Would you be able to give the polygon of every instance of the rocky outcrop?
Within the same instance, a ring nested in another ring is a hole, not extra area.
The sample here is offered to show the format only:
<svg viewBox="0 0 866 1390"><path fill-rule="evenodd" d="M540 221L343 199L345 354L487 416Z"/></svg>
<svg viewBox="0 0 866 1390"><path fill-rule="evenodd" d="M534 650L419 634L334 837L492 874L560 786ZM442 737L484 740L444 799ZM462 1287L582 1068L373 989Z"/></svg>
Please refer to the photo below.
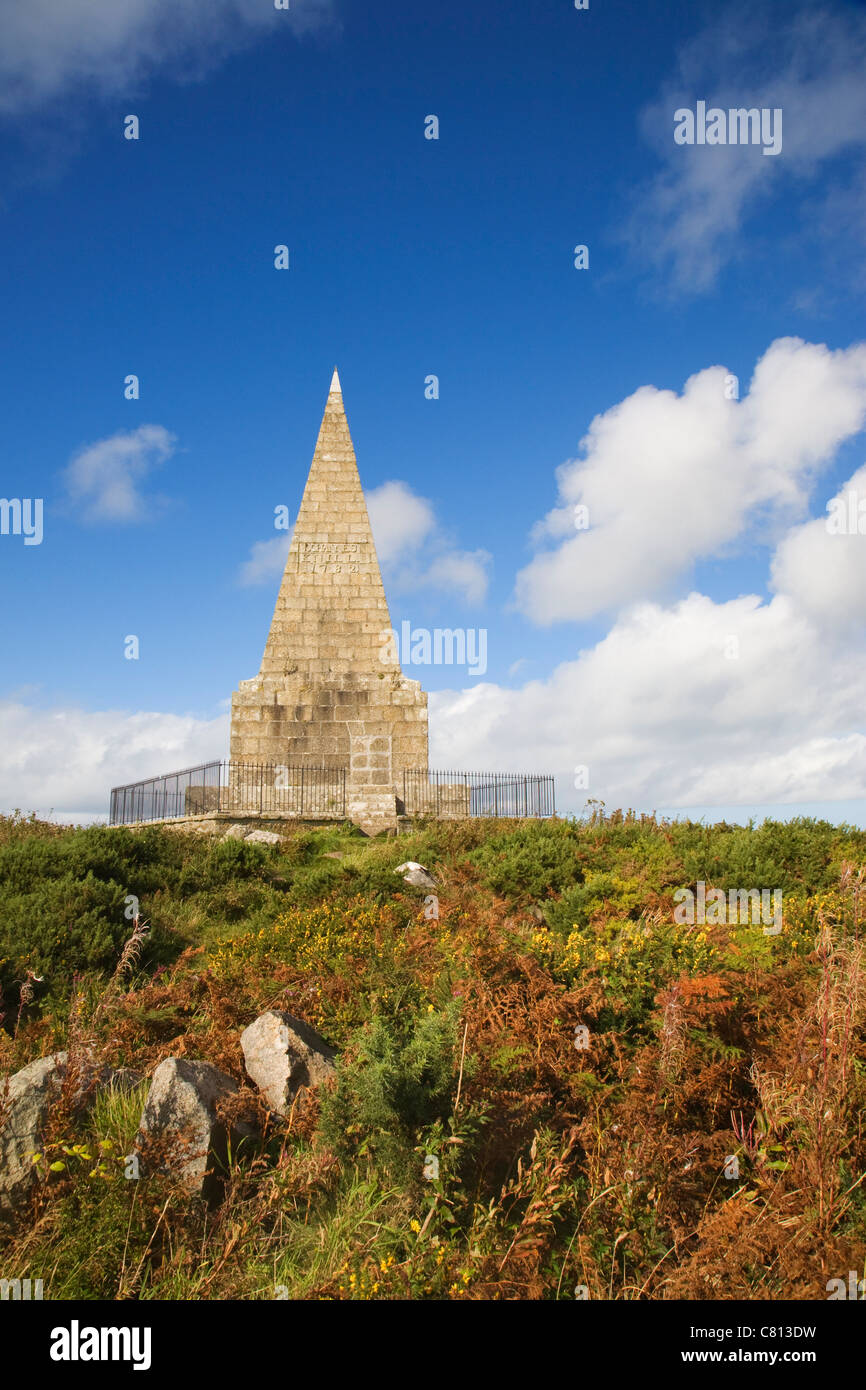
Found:
<svg viewBox="0 0 866 1390"><path fill-rule="evenodd" d="M208 1062L168 1057L154 1071L142 1116L136 1145L147 1162L152 1155L161 1168L173 1173L191 1194L200 1195L210 1202L219 1199L228 1169L228 1150L256 1132L248 1123L228 1121L221 1112L223 1104L236 1095L238 1088L233 1079Z"/></svg>
<svg viewBox="0 0 866 1390"><path fill-rule="evenodd" d="M323 1038L305 1023L289 1014L272 1010L260 1015L240 1036L247 1073L260 1090L268 1107L277 1114L287 1115L292 1099L300 1088L320 1085L335 1074L334 1060L337 1054Z"/></svg>

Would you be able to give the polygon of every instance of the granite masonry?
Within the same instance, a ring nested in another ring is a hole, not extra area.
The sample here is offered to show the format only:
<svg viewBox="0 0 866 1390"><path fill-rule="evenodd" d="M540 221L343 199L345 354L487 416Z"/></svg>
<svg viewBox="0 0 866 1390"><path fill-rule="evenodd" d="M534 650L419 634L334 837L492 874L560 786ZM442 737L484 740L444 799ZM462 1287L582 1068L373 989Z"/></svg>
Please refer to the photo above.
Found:
<svg viewBox="0 0 866 1390"><path fill-rule="evenodd" d="M242 681L232 699L230 759L238 784L237 811L243 811L242 781L244 764L275 764L277 776L290 779L302 767L347 768L347 814L369 833L396 828L403 770L428 768L427 696L418 682L404 678L389 639L391 623L338 376L335 370L259 673L251 680Z"/></svg>

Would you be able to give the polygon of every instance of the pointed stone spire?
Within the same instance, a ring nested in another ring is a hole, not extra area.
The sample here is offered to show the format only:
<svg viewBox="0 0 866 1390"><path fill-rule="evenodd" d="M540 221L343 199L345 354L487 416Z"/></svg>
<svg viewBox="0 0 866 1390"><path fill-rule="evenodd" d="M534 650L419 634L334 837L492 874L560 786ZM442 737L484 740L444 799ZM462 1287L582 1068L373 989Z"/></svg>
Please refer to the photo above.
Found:
<svg viewBox="0 0 866 1390"><path fill-rule="evenodd" d="M339 381L335 369L258 676L241 683L232 698L230 755L238 808L244 805L242 764L263 762L302 770L306 766L346 771L346 811L364 830L396 829L397 798L403 795L403 769L427 769L427 698L419 683L402 675Z"/></svg>
<svg viewBox="0 0 866 1390"><path fill-rule="evenodd" d="M401 671L385 639L391 623L338 376L335 370L283 577L259 675L281 677L295 672L320 678L335 673L364 673L378 676Z"/></svg>

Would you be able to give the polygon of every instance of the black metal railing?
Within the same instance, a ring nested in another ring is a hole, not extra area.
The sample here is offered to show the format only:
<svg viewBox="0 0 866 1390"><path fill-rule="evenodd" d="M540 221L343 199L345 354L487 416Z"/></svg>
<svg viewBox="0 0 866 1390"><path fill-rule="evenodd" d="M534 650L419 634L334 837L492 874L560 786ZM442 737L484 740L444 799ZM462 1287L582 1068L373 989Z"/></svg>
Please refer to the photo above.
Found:
<svg viewBox="0 0 866 1390"><path fill-rule="evenodd" d="M346 772L345 768L294 767L274 762L251 763L223 761L210 763L113 789L111 793L110 824L115 825L208 814L263 815L343 819L346 813Z"/></svg>
<svg viewBox="0 0 866 1390"><path fill-rule="evenodd" d="M347 817L347 770L343 767L288 766L271 761L262 763L216 761L111 790L110 824L119 825L211 814L337 819ZM499 773L473 773L411 769L402 772L402 810L406 815L443 818L496 817L512 818L545 817L555 814L554 778L547 775ZM399 781L394 790L399 797Z"/></svg>
<svg viewBox="0 0 866 1390"><path fill-rule="evenodd" d="M549 775L498 773L475 773L411 769L403 771L403 802L405 814L443 818L480 817L546 817L555 814L554 778Z"/></svg>

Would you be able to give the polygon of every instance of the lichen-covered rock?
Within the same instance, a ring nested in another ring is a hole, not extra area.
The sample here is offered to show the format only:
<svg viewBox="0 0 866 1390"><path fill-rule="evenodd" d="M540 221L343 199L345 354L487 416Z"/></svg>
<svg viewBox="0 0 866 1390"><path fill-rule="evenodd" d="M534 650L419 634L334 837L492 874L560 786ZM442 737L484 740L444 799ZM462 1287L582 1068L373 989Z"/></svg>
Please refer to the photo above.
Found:
<svg viewBox="0 0 866 1390"><path fill-rule="evenodd" d="M148 1150L157 1153L160 1166L176 1175L189 1192L211 1201L219 1199L228 1166L228 1148L230 1139L233 1147L254 1133L247 1123L228 1123L219 1113L219 1106L239 1090L234 1080L209 1063L170 1057L159 1064L153 1075L141 1119L136 1146L146 1154Z"/></svg>
<svg viewBox="0 0 866 1390"><path fill-rule="evenodd" d="M0 1081L0 1207L9 1209L25 1194L37 1177L31 1156L39 1150L44 1126L49 1112L60 1096L65 1053L36 1060L17 1073Z"/></svg>
<svg viewBox="0 0 866 1390"><path fill-rule="evenodd" d="M244 1030L241 1039L247 1073L258 1087L270 1110L282 1115L287 1114L292 1099L300 1088L315 1086L326 1081L335 1074L334 1060L336 1053L323 1038L305 1023L289 1014L272 1010L263 1014Z"/></svg>
<svg viewBox="0 0 866 1390"><path fill-rule="evenodd" d="M92 1101L98 1091L111 1084L113 1077L121 1075L85 1056L77 1058L71 1075L67 1051L61 1051L32 1062L10 1077L0 1077L0 1209L9 1210L25 1195L38 1177L31 1156L40 1150L49 1115L60 1099L64 1084L68 1080L71 1093L69 1099L74 1110L82 1110Z"/></svg>

